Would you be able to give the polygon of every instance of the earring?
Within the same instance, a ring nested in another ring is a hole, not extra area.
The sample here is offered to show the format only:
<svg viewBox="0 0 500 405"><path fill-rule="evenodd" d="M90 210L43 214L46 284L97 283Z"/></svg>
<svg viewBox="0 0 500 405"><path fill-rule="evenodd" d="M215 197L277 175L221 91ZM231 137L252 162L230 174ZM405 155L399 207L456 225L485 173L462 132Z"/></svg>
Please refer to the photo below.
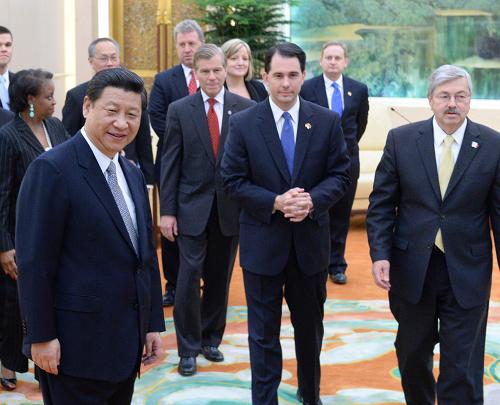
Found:
<svg viewBox="0 0 500 405"><path fill-rule="evenodd" d="M30 118L34 118L35 114L35 111L34 106L31 102L29 105L29 114L28 114Z"/></svg>

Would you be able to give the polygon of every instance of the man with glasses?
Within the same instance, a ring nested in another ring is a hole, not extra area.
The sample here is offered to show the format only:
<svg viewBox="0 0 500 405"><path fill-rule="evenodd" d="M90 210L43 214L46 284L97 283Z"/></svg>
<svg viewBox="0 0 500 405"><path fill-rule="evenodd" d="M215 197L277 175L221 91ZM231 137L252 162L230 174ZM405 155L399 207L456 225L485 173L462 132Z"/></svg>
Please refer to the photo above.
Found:
<svg viewBox="0 0 500 405"><path fill-rule="evenodd" d="M125 156L139 167L144 174L147 184L152 185L154 182L154 166L153 161L149 117L145 108L141 116L141 121L138 133L136 139L126 146L124 150ZM88 61L95 73L105 69L120 67L120 48L118 43L112 38L97 38L89 44L88 53ZM62 122L70 135L76 134L84 125L85 119L82 113L83 102L89 82L87 81L75 87L67 92L64 106L62 112ZM146 97L145 93L143 97L145 102Z"/></svg>
<svg viewBox="0 0 500 405"><path fill-rule="evenodd" d="M500 134L467 118L472 90L471 78L463 68L444 64L433 72L429 82L428 99L434 118L396 128L389 132L383 156L377 169L367 217L367 226L371 257L373 262L372 272L376 284L389 292L390 309L399 324L395 345L406 404L433 405L436 399L440 405L471 405L483 403L483 381L485 334L492 273L492 230L499 257L500 207ZM436 343L440 344L439 378L436 383L433 373L433 353Z"/></svg>

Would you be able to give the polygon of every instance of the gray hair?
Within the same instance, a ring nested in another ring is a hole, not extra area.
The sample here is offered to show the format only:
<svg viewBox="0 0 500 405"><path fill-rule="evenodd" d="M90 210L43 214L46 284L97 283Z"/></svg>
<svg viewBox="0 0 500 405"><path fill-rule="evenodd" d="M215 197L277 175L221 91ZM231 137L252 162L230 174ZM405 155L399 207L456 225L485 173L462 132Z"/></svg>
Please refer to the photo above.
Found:
<svg viewBox="0 0 500 405"><path fill-rule="evenodd" d="M221 48L225 55L226 59L230 58L235 54L243 47L247 52L249 60L249 66L248 71L244 79L247 80L251 80L253 76L253 60L250 47L246 42L238 38L234 38L227 41L221 46Z"/></svg>
<svg viewBox="0 0 500 405"><path fill-rule="evenodd" d="M220 48L214 44L202 44L195 53L193 57L193 65L196 70L198 62L201 59L206 60L210 59L215 56L220 56L223 67L226 68L226 59L224 53L221 48Z"/></svg>
<svg viewBox="0 0 500 405"><path fill-rule="evenodd" d="M120 53L120 47L117 41L111 38L107 37L103 37L95 39L91 42L88 48L88 57L91 58L95 56L97 44L103 42L108 42L112 43L115 47L119 55Z"/></svg>
<svg viewBox="0 0 500 405"><path fill-rule="evenodd" d="M204 35L201 29L201 28L197 22L191 19L187 19L180 22L175 26L174 31L174 42L176 42L178 34L181 33L185 33L196 32L198 35L199 40L203 43L204 41Z"/></svg>
<svg viewBox="0 0 500 405"><path fill-rule="evenodd" d="M446 82L457 79L461 78L465 78L467 81L470 93L472 94L472 81L470 76L468 72L464 69L460 67L453 65L442 65L435 70L431 75L429 79L428 92L428 97L430 97L438 86Z"/></svg>
<svg viewBox="0 0 500 405"><path fill-rule="evenodd" d="M324 52L328 47L333 46L337 46L343 49L345 58L348 58L348 52L346 44L343 43L338 41L329 41L325 43L324 43L321 48L320 55L322 57Z"/></svg>

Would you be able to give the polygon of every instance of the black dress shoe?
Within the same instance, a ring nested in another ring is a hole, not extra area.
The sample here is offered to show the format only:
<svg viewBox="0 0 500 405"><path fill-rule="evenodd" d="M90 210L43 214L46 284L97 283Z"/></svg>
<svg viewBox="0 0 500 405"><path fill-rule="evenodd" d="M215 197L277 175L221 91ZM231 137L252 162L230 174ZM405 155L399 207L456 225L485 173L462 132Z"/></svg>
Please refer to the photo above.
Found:
<svg viewBox="0 0 500 405"><path fill-rule="evenodd" d="M323 405L321 399L317 399L319 400L315 402L304 402L303 398L299 390L297 390L296 395L297 400L301 403L305 405Z"/></svg>
<svg viewBox="0 0 500 405"><path fill-rule="evenodd" d="M196 358L194 357L181 357L180 360L178 367L178 371L180 375L185 376L191 376L195 374L197 370L196 365Z"/></svg>
<svg viewBox="0 0 500 405"><path fill-rule="evenodd" d="M203 346L202 349L202 353L205 358L210 361L215 362L221 362L225 359L222 353L217 347L213 346Z"/></svg>
<svg viewBox="0 0 500 405"><path fill-rule="evenodd" d="M175 295L175 290L171 288L166 289L166 290L164 295L162 301L164 307L170 307L174 305Z"/></svg>
<svg viewBox="0 0 500 405"><path fill-rule="evenodd" d="M335 273L330 276L333 282L333 283L337 284L342 285L347 283L347 278L345 274L343 273Z"/></svg>

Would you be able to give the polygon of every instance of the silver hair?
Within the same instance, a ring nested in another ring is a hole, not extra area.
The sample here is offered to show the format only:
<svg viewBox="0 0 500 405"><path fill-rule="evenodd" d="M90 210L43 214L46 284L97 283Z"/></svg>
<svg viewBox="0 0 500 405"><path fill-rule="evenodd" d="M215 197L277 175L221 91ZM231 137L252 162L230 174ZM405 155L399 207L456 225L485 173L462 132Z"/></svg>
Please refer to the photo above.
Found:
<svg viewBox="0 0 500 405"><path fill-rule="evenodd" d="M430 97L438 86L446 82L457 79L461 78L465 78L467 81L470 93L472 94L472 81L470 76L468 72L464 69L460 67L453 65L442 65L435 70L431 75L429 79L428 92L428 97Z"/></svg>
<svg viewBox="0 0 500 405"><path fill-rule="evenodd" d="M102 37L96 39L91 42L88 48L88 57L91 58L95 56L97 44L103 42L109 42L113 44L117 50L118 54L120 54L120 47L117 41L111 38L107 37Z"/></svg>
<svg viewBox="0 0 500 405"><path fill-rule="evenodd" d="M191 19L187 19L180 22L175 26L174 31L174 42L176 42L179 33L183 33L196 32L198 35L199 40L203 43L204 41L204 35L201 29L201 28L197 22Z"/></svg>
<svg viewBox="0 0 500 405"><path fill-rule="evenodd" d="M201 58L205 60L210 59L215 56L220 56L223 67L226 68L226 58L224 53L221 48L213 44L204 44L199 47L195 53L193 57L193 65L196 70L198 62Z"/></svg>

